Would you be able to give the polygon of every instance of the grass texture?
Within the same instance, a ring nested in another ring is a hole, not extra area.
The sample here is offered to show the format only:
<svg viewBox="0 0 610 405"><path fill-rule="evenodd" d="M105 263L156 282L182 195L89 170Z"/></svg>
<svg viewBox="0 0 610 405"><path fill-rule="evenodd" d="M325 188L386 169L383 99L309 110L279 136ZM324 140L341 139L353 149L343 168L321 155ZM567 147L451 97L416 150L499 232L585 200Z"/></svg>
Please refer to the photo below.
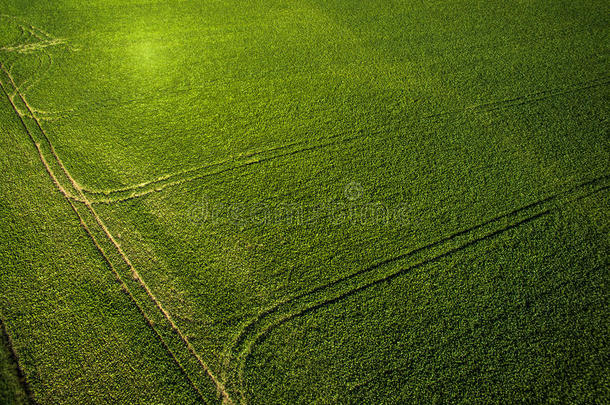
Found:
<svg viewBox="0 0 610 405"><path fill-rule="evenodd" d="M0 0L0 312L6 352L0 351L0 398L9 403L275 404L316 403L602 403L610 400L609 252L610 248L610 91L610 3L598 0L558 1L401 1L397 0L213 1L38 1Z"/></svg>

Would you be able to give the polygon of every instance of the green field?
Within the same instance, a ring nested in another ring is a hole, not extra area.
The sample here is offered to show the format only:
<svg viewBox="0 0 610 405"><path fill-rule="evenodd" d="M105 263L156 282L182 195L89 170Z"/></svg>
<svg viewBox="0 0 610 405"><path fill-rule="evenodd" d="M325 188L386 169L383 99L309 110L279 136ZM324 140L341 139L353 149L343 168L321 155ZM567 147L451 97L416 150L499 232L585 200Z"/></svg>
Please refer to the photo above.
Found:
<svg viewBox="0 0 610 405"><path fill-rule="evenodd" d="M610 403L610 2L601 0L457 0L443 1L369 0L48 1L0 0L0 404L295 404Z"/></svg>

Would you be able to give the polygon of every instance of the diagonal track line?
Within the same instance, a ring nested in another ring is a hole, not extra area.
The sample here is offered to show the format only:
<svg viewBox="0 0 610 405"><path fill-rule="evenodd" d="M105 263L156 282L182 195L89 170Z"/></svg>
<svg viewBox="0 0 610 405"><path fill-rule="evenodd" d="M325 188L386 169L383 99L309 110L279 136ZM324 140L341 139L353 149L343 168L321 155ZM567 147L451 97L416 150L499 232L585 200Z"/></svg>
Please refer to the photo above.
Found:
<svg viewBox="0 0 610 405"><path fill-rule="evenodd" d="M534 208L553 201L587 186L593 185L610 179L610 175L601 176L568 188L561 192L546 197L509 212L494 217L471 227L458 231L428 244L419 247L397 256L377 262L371 266L355 272L348 275L276 303L258 314L244 325L229 348L238 346L242 343L245 336L260 320L276 312L280 307L298 300L312 294L317 293L340 284L377 269L393 262L404 259L429 250L436 247L441 246L460 237L468 235L487 226L505 219L510 218Z"/></svg>
<svg viewBox="0 0 610 405"><path fill-rule="evenodd" d="M36 124L44 136L53 156L77 192L78 196L70 195L64 190L45 159L39 144L34 141L44 165L55 183L63 194L70 200L74 200L84 203L93 216L96 222L110 241L115 247L136 278L170 323L172 327L179 331L169 315L154 296L142 279L127 257L91 205L101 201L89 200L85 194L100 194L109 195L115 193L133 190L166 181L183 174L197 171L202 169L197 168L174 174L170 174L157 179L142 183L133 187L127 187L120 189L105 191L88 190L79 185L71 176L57 155L51 143L34 112L28 104L23 95L19 94L22 101L31 113ZM604 80L578 88L559 91L549 90L495 102L481 104L463 109L427 116L419 119L429 119L471 111L488 111L506 106L516 106L579 90L605 85L610 81ZM225 172L239 168L282 157L313 150L359 138L362 134L355 136L286 152L255 160L247 161L241 164L226 168L216 172L192 177L173 182L166 183L152 190L146 190L128 197L127 199L139 197L164 188L211 175ZM298 142L280 146L263 151L246 154L240 161L264 153L280 150L288 149L297 145L305 144L307 142ZM224 162L203 166L205 168L220 166L226 162L234 162L235 158ZM81 223L86 226L72 202L70 202L81 219ZM187 348L191 349L190 343L186 340ZM324 138L327 140L341 136L337 136ZM108 202L117 202L122 200L108 200ZM200 359L193 349L193 355ZM95 243L95 237L91 233L91 236ZM103 248L98 246L103 255Z"/></svg>
<svg viewBox="0 0 610 405"><path fill-rule="evenodd" d="M90 195L90 201L94 204L108 204L126 201L160 191L166 188L180 185L185 183L235 170L280 158L321 149L340 144L351 142L364 137L383 133L385 128L372 131L363 131L344 138L345 132L312 140L298 141L261 150L248 152L236 157L178 172L164 175L158 178L134 185L120 188L104 190L98 190L83 188L84 193ZM510 98L473 105L465 108L452 110L423 116L415 119L414 123L428 121L470 112L477 113L515 107L581 91L604 86L610 84L610 77L606 76L601 78L575 83L567 87L547 89Z"/></svg>
<svg viewBox="0 0 610 405"><path fill-rule="evenodd" d="M189 353L194 356L199 364L209 376L227 404L232 402L222 383L218 380L211 370L195 350L186 336L178 327L148 286L144 281L120 246L111 234L104 223L93 208L85 196L81 186L73 179L63 163L57 155L45 132L35 114L25 98L18 90L10 74L0 61L0 68L10 80L21 101L25 105L49 147L54 160L58 163L65 175L79 195L79 197L102 230L104 234L112 244L131 271L133 276L138 282L169 324L185 345ZM158 332L117 271L104 250L86 223L74 203L74 196L68 193L62 186L45 158L39 143L35 140L13 101L9 97L4 85L1 81L1 87L11 103L38 152L40 159L49 175L58 189L67 200L72 208L79 218L81 224L117 277L123 287L134 302L149 324L153 328L172 357L203 400L204 396L188 375L185 369Z"/></svg>
<svg viewBox="0 0 610 405"><path fill-rule="evenodd" d="M255 337L243 350L239 357L240 360L238 372L238 379L240 386L238 389L242 398L242 402L246 403L244 384L244 373L247 361L252 352L254 347L268 337L272 330L296 318L301 317L322 308L341 301L360 292L364 291L374 286L389 282L407 273L430 264L434 263L482 242L491 239L508 231L514 229L550 214L553 210L549 208L517 222L496 230L436 256L429 258L410 266L398 270L385 276L368 282L363 285L347 291L339 295L314 304L302 309L295 313L287 314L260 332ZM610 189L610 186L605 186L598 189L578 198L583 198L601 191Z"/></svg>
<svg viewBox="0 0 610 405"><path fill-rule="evenodd" d="M268 336L273 329L293 319L334 303L372 287L392 280L408 272L440 260L523 225L548 215L553 211L552 207L547 208L495 230L489 231L481 236L429 258L425 258L419 262L369 281L365 280L360 286L350 289L331 298L325 298L293 313L282 315L267 326L262 328L251 340L246 341L247 334L256 332L255 328L257 323L276 312L284 305L312 295L379 268L404 259L437 246L441 246L460 236L466 236L479 229L491 224L548 203L554 203L562 197L570 197L573 193L586 187L593 186L608 180L610 176L606 175L584 182L505 214L493 218L473 227L455 233L449 236L401 255L381 261L355 273L318 287L278 303L262 312L256 317L248 322L229 348L225 353L225 361L235 353L234 349L243 344L243 349L237 351L237 379L241 386L237 388L245 403L245 392L243 383L245 364L255 345ZM581 199L598 192L610 189L610 186L601 186L588 193L574 198L574 200Z"/></svg>
<svg viewBox="0 0 610 405"><path fill-rule="evenodd" d="M202 400L205 398L199 389L190 378L188 374L183 366L166 342L154 326L154 322L150 319L136 299L108 257L108 256L95 237L93 233L87 225L74 203L71 197L60 184L58 180L47 162L39 145L31 135L24 121L20 118L23 126L33 142L38 152L40 161L51 178L54 184L67 201L79 220L80 224L93 242L96 248L110 268L123 289L134 303L139 312L142 314L147 324L160 340L172 359L177 365ZM8 97L8 94L0 80L0 86ZM18 110L15 110L18 115Z"/></svg>

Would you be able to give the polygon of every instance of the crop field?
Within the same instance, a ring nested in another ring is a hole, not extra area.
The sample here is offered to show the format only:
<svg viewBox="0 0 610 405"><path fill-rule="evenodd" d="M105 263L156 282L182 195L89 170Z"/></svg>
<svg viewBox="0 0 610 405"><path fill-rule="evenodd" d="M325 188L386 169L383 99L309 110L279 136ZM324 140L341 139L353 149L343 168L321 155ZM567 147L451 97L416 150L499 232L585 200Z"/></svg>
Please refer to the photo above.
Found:
<svg viewBox="0 0 610 405"><path fill-rule="evenodd" d="M0 0L0 404L295 404L610 403L610 2L602 0L367 0L47 1Z"/></svg>

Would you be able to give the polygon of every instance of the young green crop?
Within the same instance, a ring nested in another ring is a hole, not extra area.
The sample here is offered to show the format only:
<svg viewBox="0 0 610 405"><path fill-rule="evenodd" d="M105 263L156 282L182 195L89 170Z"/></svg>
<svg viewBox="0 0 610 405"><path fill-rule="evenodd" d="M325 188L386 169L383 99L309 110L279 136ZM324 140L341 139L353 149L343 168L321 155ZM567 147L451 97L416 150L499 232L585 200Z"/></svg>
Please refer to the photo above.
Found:
<svg viewBox="0 0 610 405"><path fill-rule="evenodd" d="M11 339L34 400L41 403L410 403L603 402L608 399L607 301L610 167L608 41L610 6L604 1L476 1L424 2L386 0L165 2L69 1L53 4L0 0L0 268L0 316Z"/></svg>

